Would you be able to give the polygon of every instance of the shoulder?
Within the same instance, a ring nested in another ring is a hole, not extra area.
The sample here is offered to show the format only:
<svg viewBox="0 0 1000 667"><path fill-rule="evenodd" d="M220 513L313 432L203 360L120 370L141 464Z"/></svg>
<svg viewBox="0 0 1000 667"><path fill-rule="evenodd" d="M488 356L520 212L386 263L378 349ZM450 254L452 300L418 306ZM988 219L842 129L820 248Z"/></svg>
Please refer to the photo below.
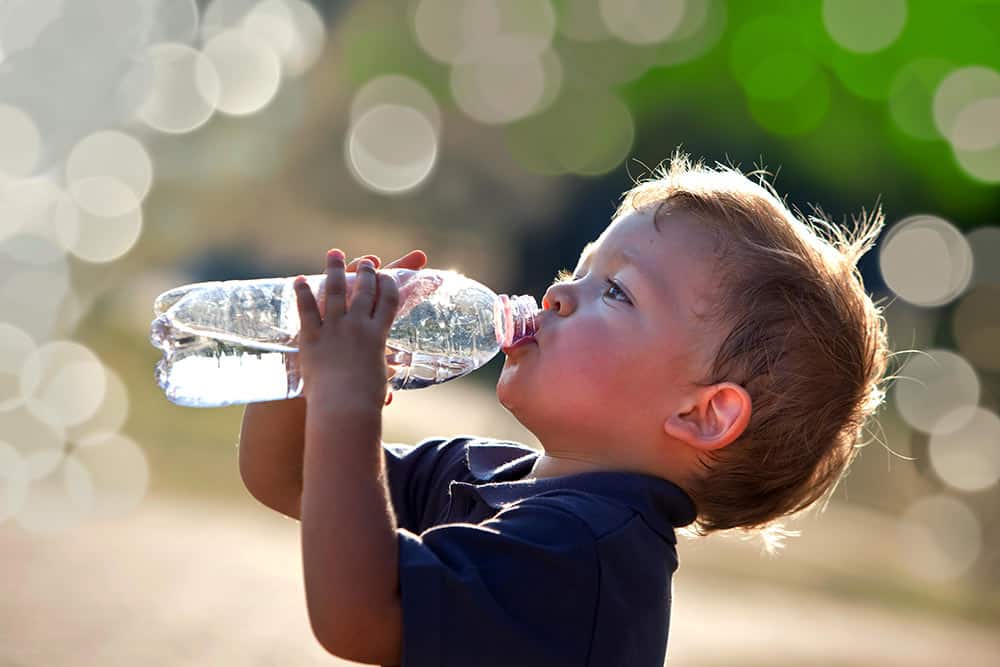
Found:
<svg viewBox="0 0 1000 667"><path fill-rule="evenodd" d="M464 434L450 437L437 437L425 439L414 445L395 443L382 443L386 456L396 461L407 460L411 465L432 466L436 469L453 473L456 480L465 476L461 473L470 473L477 477L484 477L509 462L537 452L524 444Z"/></svg>
<svg viewBox="0 0 1000 667"><path fill-rule="evenodd" d="M610 534L614 533L627 525L637 517L638 513L630 507L605 496L574 489L557 489L536 495L517 503L532 510L547 513L551 516L561 515L572 518L579 524L586 527L588 533L593 540L600 540Z"/></svg>

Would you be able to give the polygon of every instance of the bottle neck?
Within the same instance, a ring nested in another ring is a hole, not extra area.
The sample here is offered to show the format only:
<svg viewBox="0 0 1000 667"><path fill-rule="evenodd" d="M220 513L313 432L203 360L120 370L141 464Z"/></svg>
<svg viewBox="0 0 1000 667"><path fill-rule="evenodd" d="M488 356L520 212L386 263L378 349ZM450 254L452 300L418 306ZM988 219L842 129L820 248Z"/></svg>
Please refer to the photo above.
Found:
<svg viewBox="0 0 1000 667"><path fill-rule="evenodd" d="M508 347L528 336L533 336L537 329L538 322L537 317L540 310L534 297L527 295L510 296L500 293L495 314L495 320L497 335L497 340L501 347Z"/></svg>

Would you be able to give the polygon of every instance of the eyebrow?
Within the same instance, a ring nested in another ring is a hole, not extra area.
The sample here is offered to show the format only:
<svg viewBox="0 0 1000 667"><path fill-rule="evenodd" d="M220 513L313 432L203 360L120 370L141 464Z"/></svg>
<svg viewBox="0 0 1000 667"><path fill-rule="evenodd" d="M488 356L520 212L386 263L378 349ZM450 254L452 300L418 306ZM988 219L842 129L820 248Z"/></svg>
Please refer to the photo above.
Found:
<svg viewBox="0 0 1000 667"><path fill-rule="evenodd" d="M644 269L644 268L634 261L635 255L634 251L626 250L617 250L612 257L612 261L616 260L622 263L632 265L652 283L651 277ZM597 242L591 242L585 245L581 253L581 258L578 264L582 266L590 262L592 256L596 250L597 246Z"/></svg>
<svg viewBox="0 0 1000 667"><path fill-rule="evenodd" d="M617 260L622 263L635 267L637 271L644 279L643 295L638 295L642 301L648 285L650 292L659 292L665 295L668 300L676 305L676 297L672 291L659 275L652 275L642 266L635 261L635 251L619 249L612 256L612 261ZM581 258L578 265L581 269L590 262L597 247L597 241L592 241L585 245L581 253Z"/></svg>

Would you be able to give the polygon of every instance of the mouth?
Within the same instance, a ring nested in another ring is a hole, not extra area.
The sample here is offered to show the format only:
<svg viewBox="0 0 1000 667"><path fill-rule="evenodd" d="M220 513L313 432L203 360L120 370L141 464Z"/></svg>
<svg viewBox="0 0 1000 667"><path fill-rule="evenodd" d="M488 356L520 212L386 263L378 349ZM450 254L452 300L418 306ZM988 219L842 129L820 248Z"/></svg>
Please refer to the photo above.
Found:
<svg viewBox="0 0 1000 667"><path fill-rule="evenodd" d="M538 345L533 335L527 335L508 347L501 348L505 355L509 355L513 351L528 345Z"/></svg>

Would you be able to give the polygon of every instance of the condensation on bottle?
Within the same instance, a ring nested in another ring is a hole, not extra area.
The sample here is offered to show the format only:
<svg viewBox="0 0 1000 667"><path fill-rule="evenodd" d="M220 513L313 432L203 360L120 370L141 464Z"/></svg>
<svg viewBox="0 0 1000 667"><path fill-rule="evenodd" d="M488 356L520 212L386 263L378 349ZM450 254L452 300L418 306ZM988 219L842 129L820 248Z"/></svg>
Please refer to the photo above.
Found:
<svg viewBox="0 0 1000 667"><path fill-rule="evenodd" d="M177 287L156 297L150 340L164 354L156 367L156 381L171 402L187 407L211 407L294 398L302 392L302 379L295 340L300 325L293 277L199 283ZM452 380L481 367L503 348L535 333L539 309L534 297L497 294L487 287L457 272L432 269L413 270L396 268L379 271L391 275L400 290L400 303L386 342L386 363L392 374L387 383L394 390L416 389ZM319 304L325 297L325 274L305 277ZM350 295L356 274L347 273L347 291Z"/></svg>

